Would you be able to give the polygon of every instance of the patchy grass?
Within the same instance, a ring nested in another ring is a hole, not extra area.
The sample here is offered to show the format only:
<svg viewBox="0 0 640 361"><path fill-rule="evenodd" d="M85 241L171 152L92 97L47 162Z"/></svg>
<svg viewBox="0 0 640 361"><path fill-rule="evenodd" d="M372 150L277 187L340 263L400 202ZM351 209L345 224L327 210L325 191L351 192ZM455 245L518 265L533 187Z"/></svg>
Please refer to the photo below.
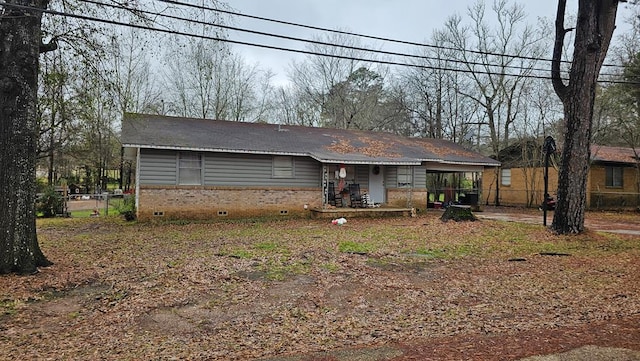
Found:
<svg viewBox="0 0 640 361"><path fill-rule="evenodd" d="M125 222L118 217L38 219L38 235L44 253L56 264L31 277L0 276L0 303L1 359L35 359L44 354L53 359L92 359L99 355L106 359L222 359L241 360L305 352L383 344L450 335L495 335L515 329L526 330L565 326L640 313L640 293L636 275L640 272L640 244L634 236L591 232L576 236L554 236L539 225L483 220L471 223L440 222L437 213L428 213L417 218L353 219L340 228L324 220L239 221L150 223ZM559 258L540 254L570 254Z"/></svg>

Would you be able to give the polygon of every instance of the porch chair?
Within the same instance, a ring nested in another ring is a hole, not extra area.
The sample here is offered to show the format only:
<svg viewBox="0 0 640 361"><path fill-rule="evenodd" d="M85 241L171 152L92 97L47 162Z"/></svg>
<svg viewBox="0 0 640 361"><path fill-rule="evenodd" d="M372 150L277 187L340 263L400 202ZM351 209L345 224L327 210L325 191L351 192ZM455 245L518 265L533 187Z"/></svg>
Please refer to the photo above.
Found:
<svg viewBox="0 0 640 361"><path fill-rule="evenodd" d="M328 203L331 205L338 207L342 207L342 197L340 194L336 194L335 190L335 186L334 182L328 182Z"/></svg>
<svg viewBox="0 0 640 361"><path fill-rule="evenodd" d="M363 202L362 196L360 192L360 188L359 184L351 184L349 187L350 199L352 208L360 207L360 208L364 207Z"/></svg>

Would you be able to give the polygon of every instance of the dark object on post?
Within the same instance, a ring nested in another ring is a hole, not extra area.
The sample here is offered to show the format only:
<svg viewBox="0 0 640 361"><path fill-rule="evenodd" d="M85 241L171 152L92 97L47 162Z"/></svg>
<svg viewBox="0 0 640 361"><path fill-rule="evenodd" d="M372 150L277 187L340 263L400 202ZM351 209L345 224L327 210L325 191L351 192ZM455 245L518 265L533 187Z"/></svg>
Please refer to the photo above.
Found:
<svg viewBox="0 0 640 361"><path fill-rule="evenodd" d="M457 222L462 221L474 221L478 219L473 214L470 206L460 205L452 205L447 207L441 218L442 222L446 222L450 220L453 220Z"/></svg>
<svg viewBox="0 0 640 361"><path fill-rule="evenodd" d="M555 198L547 194L545 198L546 198L545 202L543 202L539 208L540 210L544 210L546 206L546 210L555 210L556 202Z"/></svg>
<svg viewBox="0 0 640 361"><path fill-rule="evenodd" d="M543 152L545 155L544 180L544 194L545 198L542 205L543 215L543 225L546 226L547 224L547 211L549 208L548 179L549 159L551 155L556 152L557 148L554 139L550 136L546 136L543 146ZM553 204L553 210L555 210L555 201Z"/></svg>

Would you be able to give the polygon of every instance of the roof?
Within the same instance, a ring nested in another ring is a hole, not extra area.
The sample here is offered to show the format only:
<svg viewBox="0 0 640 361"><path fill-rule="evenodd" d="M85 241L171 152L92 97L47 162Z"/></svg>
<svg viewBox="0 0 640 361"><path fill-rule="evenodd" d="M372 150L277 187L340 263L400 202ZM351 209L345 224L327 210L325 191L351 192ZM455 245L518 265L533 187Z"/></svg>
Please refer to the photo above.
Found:
<svg viewBox="0 0 640 361"><path fill-rule="evenodd" d="M159 115L125 114L123 119L121 140L123 147L205 151L281 155L308 156L324 163L417 165L427 162L480 166L500 166L499 162L447 140L404 137L389 133L353 130L282 125L262 123L251 123L163 116Z"/></svg>
<svg viewBox="0 0 640 361"><path fill-rule="evenodd" d="M638 160L633 148L622 147L618 147L595 145L591 145L591 162L598 162L602 163L607 162L617 163L632 164L636 164Z"/></svg>

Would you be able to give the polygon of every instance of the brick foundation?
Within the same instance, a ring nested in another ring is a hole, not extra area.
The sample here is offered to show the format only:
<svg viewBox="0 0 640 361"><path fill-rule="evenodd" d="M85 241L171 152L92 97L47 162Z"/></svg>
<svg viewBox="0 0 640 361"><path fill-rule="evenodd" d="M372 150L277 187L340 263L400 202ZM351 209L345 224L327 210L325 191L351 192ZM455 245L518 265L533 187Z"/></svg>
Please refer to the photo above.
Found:
<svg viewBox="0 0 640 361"><path fill-rule="evenodd" d="M426 208L427 196L427 189L414 189L410 191L408 189L398 188L392 188L387 190L387 199L386 206L393 207L398 207L402 208L413 207L421 209ZM411 200L410 204L408 204L409 196Z"/></svg>
<svg viewBox="0 0 640 361"><path fill-rule="evenodd" d="M260 188L214 187L185 186L141 186L139 192L138 219L142 221L156 219L192 219L237 218L257 216L307 216L310 208L322 206L322 190L318 188L285 189L279 188L268 189ZM306 204L308 209L303 208Z"/></svg>

